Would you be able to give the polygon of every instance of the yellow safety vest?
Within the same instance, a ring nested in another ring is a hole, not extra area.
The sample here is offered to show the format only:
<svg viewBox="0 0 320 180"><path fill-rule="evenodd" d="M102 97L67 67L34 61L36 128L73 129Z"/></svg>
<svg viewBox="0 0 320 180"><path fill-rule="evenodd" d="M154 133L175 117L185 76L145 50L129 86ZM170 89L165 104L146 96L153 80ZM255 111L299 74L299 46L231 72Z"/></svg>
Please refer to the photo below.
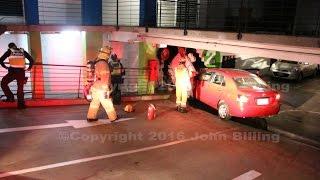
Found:
<svg viewBox="0 0 320 180"><path fill-rule="evenodd" d="M11 55L8 57L9 61L10 67L17 68L25 68L25 63L26 65L24 53L23 49L10 49L11 51Z"/></svg>
<svg viewBox="0 0 320 180"><path fill-rule="evenodd" d="M112 62L110 63L112 70L111 75L114 76L121 76L122 74L123 69L122 68L120 62Z"/></svg>

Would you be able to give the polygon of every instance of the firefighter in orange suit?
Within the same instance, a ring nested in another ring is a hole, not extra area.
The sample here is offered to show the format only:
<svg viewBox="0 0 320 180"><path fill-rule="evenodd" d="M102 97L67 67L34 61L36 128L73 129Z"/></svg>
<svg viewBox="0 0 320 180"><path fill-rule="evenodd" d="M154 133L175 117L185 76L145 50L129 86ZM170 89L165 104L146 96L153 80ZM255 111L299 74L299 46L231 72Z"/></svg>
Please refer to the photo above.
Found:
<svg viewBox="0 0 320 180"><path fill-rule="evenodd" d="M111 47L107 46L102 48L101 48L95 61L94 71L95 75L95 81L91 87L90 91L92 98L88 112L87 117L87 122L98 121L97 114L101 103L107 114L110 121L115 121L117 118L117 114L113 105L112 100L110 96L112 90L111 83L111 77L108 62L111 52Z"/></svg>
<svg viewBox="0 0 320 180"><path fill-rule="evenodd" d="M0 62L1 66L8 70L8 74L6 74L3 78L1 82L1 87L4 93L7 98L4 102L14 102L14 95L10 90L8 86L9 83L15 80L17 80L17 90L18 108L21 109L25 108L24 95L23 87L25 82L25 70L30 71L33 65L34 61L34 59L25 51L21 48L19 48L13 43L9 43L8 45L9 49L4 53L2 57L0 57ZM10 67L8 67L5 65L4 61L7 57L8 58ZM26 66L25 57L29 60L29 66L27 69Z"/></svg>
<svg viewBox="0 0 320 180"><path fill-rule="evenodd" d="M178 66L181 61L185 62L185 67L187 68L189 75L190 78L195 76L196 72L196 71L192 63L189 58L186 54L186 49L183 47L179 47L178 50L178 54L175 56L170 65L171 70L170 68L171 77L173 82L175 81L174 69Z"/></svg>
<svg viewBox="0 0 320 180"><path fill-rule="evenodd" d="M188 91L192 90L191 89L191 85L189 73L187 68L185 64L186 64L186 61L183 60L179 62L179 64L175 69L175 75L176 97L176 101L177 111L181 112L182 113L186 113L187 111L186 106L188 95Z"/></svg>

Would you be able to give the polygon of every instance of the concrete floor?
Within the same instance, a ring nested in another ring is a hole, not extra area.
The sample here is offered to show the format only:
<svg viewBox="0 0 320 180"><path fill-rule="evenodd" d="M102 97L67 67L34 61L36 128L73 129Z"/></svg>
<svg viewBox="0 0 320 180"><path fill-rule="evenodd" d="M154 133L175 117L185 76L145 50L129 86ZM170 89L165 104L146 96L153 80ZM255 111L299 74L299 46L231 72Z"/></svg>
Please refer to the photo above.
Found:
<svg viewBox="0 0 320 180"><path fill-rule="evenodd" d="M320 99L320 76L316 77L309 77L304 79L300 82L291 81L285 80L269 80L269 84L274 87L277 87L281 94L281 98L282 104L280 113L276 116L268 119L268 125L285 132L298 136L299 139L304 139L305 142L320 147L320 109L319 105Z"/></svg>
<svg viewBox="0 0 320 180"><path fill-rule="evenodd" d="M134 117L135 119L115 123L77 129L73 127L63 127L15 132L0 133L0 177L4 175L6 179L123 179L232 179L245 174L247 179L251 179L247 172L255 172L257 179L320 179L320 149L315 148L283 137L279 137L275 134L248 126L246 122L224 121L219 120L213 110L206 111L191 107L188 114L180 114L174 110L174 103L168 99L164 101L153 101L157 108L157 119L150 121L146 119L146 110L149 102L140 102L136 104L136 112L128 114L124 113L119 105L117 108L122 117ZM0 110L0 129L53 124L65 124L67 120L85 120L87 106L67 106L69 107L31 108L23 110L7 109ZM99 118L105 118L102 110ZM189 139L200 135L204 135L197 139ZM95 157L89 160L83 158Z"/></svg>

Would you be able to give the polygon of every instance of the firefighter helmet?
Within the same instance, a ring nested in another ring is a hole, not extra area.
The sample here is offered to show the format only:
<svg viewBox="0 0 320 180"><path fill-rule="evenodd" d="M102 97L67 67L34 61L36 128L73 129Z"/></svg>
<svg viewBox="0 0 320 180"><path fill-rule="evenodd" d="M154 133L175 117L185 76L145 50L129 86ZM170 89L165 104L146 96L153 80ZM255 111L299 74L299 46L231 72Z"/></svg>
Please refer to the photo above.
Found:
<svg viewBox="0 0 320 180"><path fill-rule="evenodd" d="M108 60L110 56L112 48L109 46L105 46L103 47L99 50L98 59Z"/></svg>

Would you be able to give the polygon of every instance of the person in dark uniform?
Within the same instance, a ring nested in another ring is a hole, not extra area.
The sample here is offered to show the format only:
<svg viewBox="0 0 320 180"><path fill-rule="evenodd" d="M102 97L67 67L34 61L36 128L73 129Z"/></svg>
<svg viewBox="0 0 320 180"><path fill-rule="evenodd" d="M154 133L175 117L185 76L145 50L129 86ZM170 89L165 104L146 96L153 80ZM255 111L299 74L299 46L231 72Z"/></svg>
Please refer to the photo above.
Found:
<svg viewBox="0 0 320 180"><path fill-rule="evenodd" d="M122 65L116 54L112 54L111 56L111 60L109 63L109 65L111 73L111 79L113 90L113 94L112 92L113 98L113 103L116 104L120 104L121 102L121 93L120 84L123 84L124 80L123 77L125 74L125 70Z"/></svg>
<svg viewBox="0 0 320 180"><path fill-rule="evenodd" d="M21 48L19 48L13 43L9 43L8 46L9 49L0 57L0 63L3 68L8 69L8 73L3 77L1 83L1 87L4 93L7 98L4 102L14 102L14 95L11 91L8 85L11 82L15 80L17 81L17 86L18 86L17 90L18 108L21 109L25 108L24 96L23 85L24 87L25 75L25 70L30 71L34 63L34 59L25 51ZM25 57L29 60L29 67L26 69ZM4 62L8 57L9 63L9 67L6 66Z"/></svg>

